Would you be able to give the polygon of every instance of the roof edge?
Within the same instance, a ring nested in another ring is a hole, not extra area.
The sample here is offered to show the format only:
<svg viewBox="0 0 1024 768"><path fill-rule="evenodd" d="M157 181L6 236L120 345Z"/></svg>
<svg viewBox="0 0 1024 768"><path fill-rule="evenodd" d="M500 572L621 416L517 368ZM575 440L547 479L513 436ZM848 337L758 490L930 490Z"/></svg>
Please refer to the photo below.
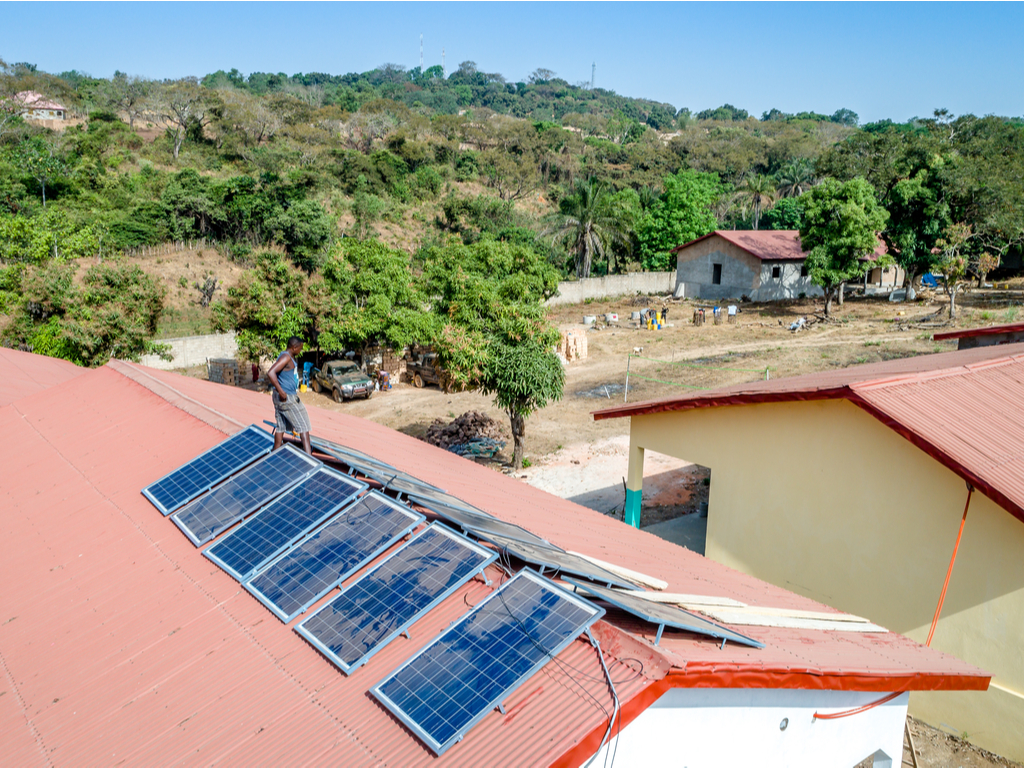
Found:
<svg viewBox="0 0 1024 768"><path fill-rule="evenodd" d="M738 688L859 691L883 693L921 691L987 690L992 676L979 670L977 675L860 675L830 674L811 669L781 672L767 671L759 665L742 666L734 665L702 664L690 670L673 670L665 677L644 688L628 701L621 704L619 715L619 731L637 718L669 690L675 688ZM551 763L551 768L578 768L599 750L608 729L609 720L604 720L572 748Z"/></svg>
<svg viewBox="0 0 1024 768"><path fill-rule="evenodd" d="M946 332L933 335L933 340L937 341L944 340L953 340L957 339L981 336L994 335L1024 331L1024 322L1020 323L1016 323Z"/></svg>
<svg viewBox="0 0 1024 768"><path fill-rule="evenodd" d="M215 410L185 395L170 385L148 374L142 367L122 361L112 359L105 366L136 383L177 408L227 435L232 435L247 426L222 413Z"/></svg>
<svg viewBox="0 0 1024 768"><path fill-rule="evenodd" d="M692 398L683 400L665 400L619 406L592 412L595 421L599 420L677 411L693 410L698 408L783 402L805 401L848 398L852 393L849 385L839 387L820 389L810 389L794 391L767 391Z"/></svg>

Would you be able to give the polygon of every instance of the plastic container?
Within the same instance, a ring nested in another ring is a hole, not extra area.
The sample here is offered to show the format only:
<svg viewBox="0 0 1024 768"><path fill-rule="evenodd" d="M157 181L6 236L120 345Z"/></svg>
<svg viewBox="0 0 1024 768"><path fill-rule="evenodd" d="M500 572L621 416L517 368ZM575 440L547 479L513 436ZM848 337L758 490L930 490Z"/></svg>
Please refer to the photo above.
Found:
<svg viewBox="0 0 1024 768"><path fill-rule="evenodd" d="M606 323L619 322L619 317L617 313L607 313L604 315Z"/></svg>
<svg viewBox="0 0 1024 768"><path fill-rule="evenodd" d="M596 316L591 315L583 316L583 325L592 325L596 323Z"/></svg>

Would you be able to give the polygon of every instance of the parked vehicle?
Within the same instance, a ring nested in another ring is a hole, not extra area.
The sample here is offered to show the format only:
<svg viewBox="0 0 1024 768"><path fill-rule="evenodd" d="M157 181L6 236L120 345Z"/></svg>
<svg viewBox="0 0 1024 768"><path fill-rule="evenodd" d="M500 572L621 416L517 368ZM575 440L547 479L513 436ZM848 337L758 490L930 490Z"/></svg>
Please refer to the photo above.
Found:
<svg viewBox="0 0 1024 768"><path fill-rule="evenodd" d="M416 387L421 388L429 384L441 386L443 374L438 362L436 353L428 353L421 356L418 361L408 363L406 368L409 378Z"/></svg>
<svg viewBox="0 0 1024 768"><path fill-rule="evenodd" d="M330 394L336 402L340 402L361 396L368 400L372 395L374 390L373 382L360 368L356 363L349 360L336 360L325 363L322 369L314 368L310 386L314 392Z"/></svg>

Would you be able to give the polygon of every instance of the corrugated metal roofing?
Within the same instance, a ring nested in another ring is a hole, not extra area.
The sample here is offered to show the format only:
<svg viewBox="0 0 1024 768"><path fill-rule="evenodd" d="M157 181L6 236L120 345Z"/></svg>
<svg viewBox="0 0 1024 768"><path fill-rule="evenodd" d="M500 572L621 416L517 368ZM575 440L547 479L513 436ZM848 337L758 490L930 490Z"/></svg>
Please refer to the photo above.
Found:
<svg viewBox="0 0 1024 768"><path fill-rule="evenodd" d="M439 760L367 694L368 689L491 590L477 580L465 586L349 678L344 676L205 557L145 500L138 489L245 425L272 414L268 396L117 362L0 408L0 464L9 478L0 489L0 531L7 548L0 566L0 662L4 674L0 699L0 739L21 764L160 764L177 763L394 765L579 764L595 751L611 710L611 698L595 650L581 638L505 702L506 715L494 711ZM670 686L845 687L863 690L985 688L988 674L892 633L868 636L826 632L743 628L768 646L759 652L667 631L658 649L652 645L655 629L620 615L596 626L628 721ZM310 408L315 434L360 448L560 545L665 578L673 591L730 596L751 604L830 610L407 436L351 416Z"/></svg>
<svg viewBox="0 0 1024 768"><path fill-rule="evenodd" d="M1018 405L1024 401L1024 343L982 347L859 366L816 374L741 385L662 400L625 405L594 412L595 420L706 407L817 399L846 399L867 411L958 474L1024 522L1024 421Z"/></svg>
<svg viewBox="0 0 1024 768"><path fill-rule="evenodd" d="M950 340L1008 333L1016 333L1024 331L1024 322L968 329L934 334L933 339L937 341L944 340Z"/></svg>
<svg viewBox="0 0 1024 768"><path fill-rule="evenodd" d="M801 261L807 258L807 253L802 248L799 230L716 230L706 235L676 247L670 251L675 254L686 248L709 238L717 236L727 241L759 259L766 261ZM872 261L888 252L885 244L879 239L876 251L865 258Z"/></svg>
<svg viewBox="0 0 1024 768"><path fill-rule="evenodd" d="M5 406L17 400L73 378L83 373L87 370L67 361L6 348L0 346L0 370L3 374L0 378L0 406Z"/></svg>

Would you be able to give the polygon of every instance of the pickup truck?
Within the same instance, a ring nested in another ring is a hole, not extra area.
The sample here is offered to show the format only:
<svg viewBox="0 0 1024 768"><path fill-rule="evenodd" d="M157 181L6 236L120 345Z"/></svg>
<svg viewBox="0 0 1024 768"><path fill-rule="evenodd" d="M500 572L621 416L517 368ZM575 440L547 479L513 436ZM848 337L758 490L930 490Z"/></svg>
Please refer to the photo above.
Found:
<svg viewBox="0 0 1024 768"><path fill-rule="evenodd" d="M374 388L373 382L359 367L356 363L348 360L336 360L325 363L322 369L313 369L313 375L310 384L314 392L330 394L337 403L360 396L368 399L372 396Z"/></svg>
<svg viewBox="0 0 1024 768"><path fill-rule="evenodd" d="M428 353L421 356L418 362L408 362L406 368L408 377L417 388L421 388L428 384L441 386L443 375L437 360L437 353Z"/></svg>

